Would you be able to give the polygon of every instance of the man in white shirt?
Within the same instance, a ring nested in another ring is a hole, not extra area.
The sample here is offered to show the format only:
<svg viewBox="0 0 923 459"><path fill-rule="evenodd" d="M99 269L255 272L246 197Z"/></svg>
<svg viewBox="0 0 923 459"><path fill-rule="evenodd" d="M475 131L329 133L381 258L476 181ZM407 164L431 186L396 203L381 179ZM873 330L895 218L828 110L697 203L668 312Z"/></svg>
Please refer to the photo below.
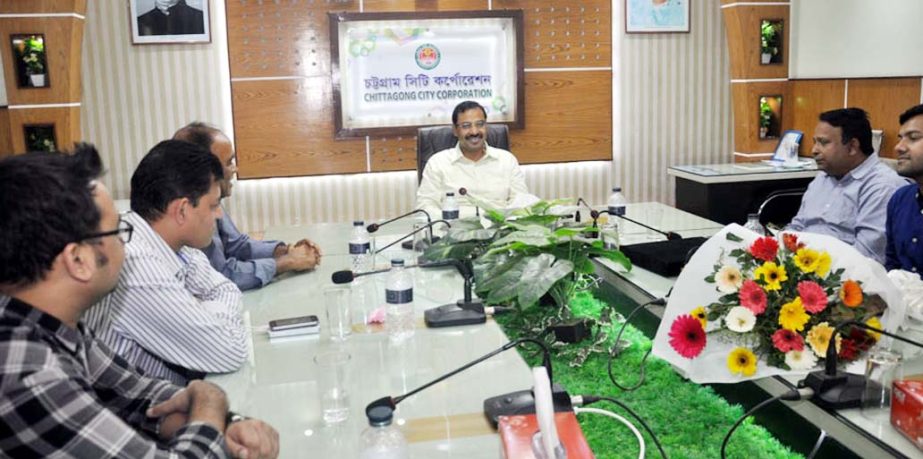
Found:
<svg viewBox="0 0 923 459"><path fill-rule="evenodd" d="M453 130L458 142L455 147L441 151L432 156L426 164L417 194L416 207L425 210L435 219L441 215L442 204L447 192L454 192L459 202L462 216L474 215L474 207L465 196L458 196L459 188L465 188L470 196L499 209L506 208L519 194L528 194L523 174L515 157L508 151L491 147L486 142L487 135L486 110L476 102L466 101L456 106L452 115Z"/></svg>
<svg viewBox="0 0 923 459"><path fill-rule="evenodd" d="M222 216L219 181L224 177L221 162L207 150L188 142L168 140L158 144L143 158L131 179L131 212L123 217L134 227L134 238L125 246L126 258L117 287L91 308L85 318L87 324L103 342L150 377L168 380L181 385L208 372L230 372L239 368L248 356L248 336L241 317L241 292L231 281L214 269L200 249L210 245L217 220Z"/></svg>

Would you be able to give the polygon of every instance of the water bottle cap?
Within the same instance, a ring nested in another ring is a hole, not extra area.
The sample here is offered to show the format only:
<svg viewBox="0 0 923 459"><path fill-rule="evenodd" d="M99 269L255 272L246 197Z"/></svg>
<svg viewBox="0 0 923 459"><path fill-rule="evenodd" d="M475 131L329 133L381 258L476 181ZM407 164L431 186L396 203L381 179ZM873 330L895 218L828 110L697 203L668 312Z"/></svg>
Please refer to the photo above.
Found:
<svg viewBox="0 0 923 459"><path fill-rule="evenodd" d="M448 192L447 191L446 196L450 196L454 197L455 193L453 192Z"/></svg>
<svg viewBox="0 0 923 459"><path fill-rule="evenodd" d="M404 259L396 258L391 260L391 266L394 267L403 267L405 262L404 263Z"/></svg>
<svg viewBox="0 0 923 459"><path fill-rule="evenodd" d="M364 226L364 221L362 220L354 220L353 222L353 226Z"/></svg>
<svg viewBox="0 0 923 459"><path fill-rule="evenodd" d="M612 190L614 192L621 192L621 187L613 187Z"/></svg>
<svg viewBox="0 0 923 459"><path fill-rule="evenodd" d="M393 414L393 409L387 406L376 406L367 411L367 416L370 426L386 426L392 424Z"/></svg>

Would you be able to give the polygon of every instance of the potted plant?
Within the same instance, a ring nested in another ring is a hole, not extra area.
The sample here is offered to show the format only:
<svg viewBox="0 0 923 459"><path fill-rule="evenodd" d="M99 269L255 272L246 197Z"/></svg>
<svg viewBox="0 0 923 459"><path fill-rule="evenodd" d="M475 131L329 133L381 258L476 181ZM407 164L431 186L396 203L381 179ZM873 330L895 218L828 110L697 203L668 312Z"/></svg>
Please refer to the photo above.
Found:
<svg viewBox="0 0 923 459"><path fill-rule="evenodd" d="M41 151L52 152L56 150L56 147L54 137L54 127L51 125L40 125L36 126L26 126L26 146L28 151Z"/></svg>
<svg viewBox="0 0 923 459"><path fill-rule="evenodd" d="M777 43L776 41L777 31L775 25L770 21L762 21L761 28L761 64L769 64L774 56L778 53Z"/></svg>
<svg viewBox="0 0 923 459"><path fill-rule="evenodd" d="M771 123L772 114L772 110L766 98L761 96L760 101L759 126L759 135L760 139L764 139L767 137L769 128Z"/></svg>
<svg viewBox="0 0 923 459"><path fill-rule="evenodd" d="M43 40L33 35L23 40L22 45L21 58L26 68L26 73L29 77L32 87L45 87L45 56Z"/></svg>

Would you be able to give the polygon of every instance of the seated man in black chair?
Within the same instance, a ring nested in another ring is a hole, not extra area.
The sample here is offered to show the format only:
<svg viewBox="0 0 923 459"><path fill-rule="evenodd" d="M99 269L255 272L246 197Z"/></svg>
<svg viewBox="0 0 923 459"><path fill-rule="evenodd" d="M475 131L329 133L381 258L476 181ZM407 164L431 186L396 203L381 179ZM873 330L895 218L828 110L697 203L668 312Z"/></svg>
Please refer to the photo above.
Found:
<svg viewBox="0 0 923 459"><path fill-rule="evenodd" d="M465 188L470 196L498 208L505 208L518 195L528 193L523 174L515 157L508 151L492 147L486 143L487 133L486 110L476 102L466 101L456 106L452 115L453 131L458 140L455 147L441 151L432 156L426 164L417 194L416 207L424 210L434 217L440 215L443 200L448 192L458 193L459 188ZM461 211L462 216L474 215L473 206L467 211L463 205ZM462 198L458 201L464 205L466 199Z"/></svg>

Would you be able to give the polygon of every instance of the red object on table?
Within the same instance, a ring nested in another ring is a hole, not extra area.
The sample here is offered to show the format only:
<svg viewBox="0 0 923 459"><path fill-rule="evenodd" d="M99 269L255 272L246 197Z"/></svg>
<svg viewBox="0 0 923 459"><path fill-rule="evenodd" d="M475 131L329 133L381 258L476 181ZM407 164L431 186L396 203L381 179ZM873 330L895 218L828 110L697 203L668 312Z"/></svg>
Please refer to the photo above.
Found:
<svg viewBox="0 0 923 459"><path fill-rule="evenodd" d="M891 424L918 448L923 450L923 380L896 380L893 385L891 407Z"/></svg>
<svg viewBox="0 0 923 459"><path fill-rule="evenodd" d="M532 449L532 438L538 430L536 415L499 416L498 430L501 437L503 450L505 459L535 459ZM558 435L566 450L568 459L595 459L594 454L590 449L574 413L575 412L555 412L555 422L558 431Z"/></svg>

